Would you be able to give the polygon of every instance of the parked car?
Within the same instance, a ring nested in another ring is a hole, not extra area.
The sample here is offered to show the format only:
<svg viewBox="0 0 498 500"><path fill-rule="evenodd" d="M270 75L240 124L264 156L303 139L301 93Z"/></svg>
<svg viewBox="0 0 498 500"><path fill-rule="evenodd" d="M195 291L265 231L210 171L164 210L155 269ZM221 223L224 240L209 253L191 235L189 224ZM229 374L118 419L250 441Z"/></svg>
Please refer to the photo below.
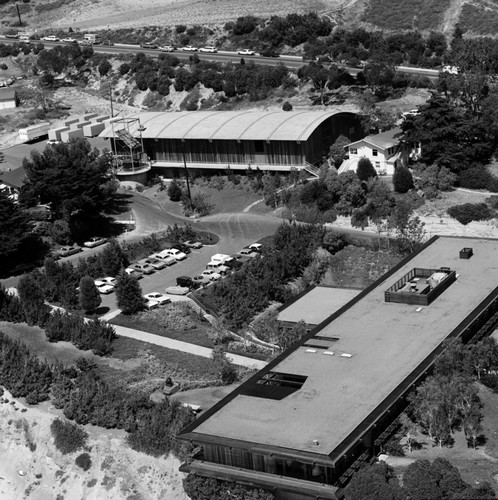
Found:
<svg viewBox="0 0 498 500"><path fill-rule="evenodd" d="M151 43L144 43L140 45L141 48L146 49L157 49L158 47L158 45Z"/></svg>
<svg viewBox="0 0 498 500"><path fill-rule="evenodd" d="M166 267L166 263L163 261L159 259L151 257L139 261L141 262L139 263L147 264L151 266L155 269L158 270L162 269Z"/></svg>
<svg viewBox="0 0 498 500"><path fill-rule="evenodd" d="M179 295L185 295L191 291L188 287L176 286L170 286L165 289L166 294Z"/></svg>
<svg viewBox="0 0 498 500"><path fill-rule="evenodd" d="M159 47L159 50L163 52L172 52L176 50L176 47L170 45L166 45L166 46Z"/></svg>
<svg viewBox="0 0 498 500"><path fill-rule="evenodd" d="M143 278L143 274L135 269L134 269L130 267L125 269L125 273L132 277L136 278L137 280Z"/></svg>
<svg viewBox="0 0 498 500"><path fill-rule="evenodd" d="M61 143L61 141L57 140L48 140L46 144L48 145L46 146L49 146L56 145Z"/></svg>
<svg viewBox="0 0 498 500"><path fill-rule="evenodd" d="M198 286L203 286L208 284L211 283L212 280L208 277L203 275L196 275L191 278L194 285L195 286L200 287Z"/></svg>
<svg viewBox="0 0 498 500"><path fill-rule="evenodd" d="M191 252L191 248L186 245L182 243L174 243L174 248L177 249L186 254L190 254Z"/></svg>
<svg viewBox="0 0 498 500"><path fill-rule="evenodd" d="M106 238L98 237L93 237L88 240L89 241L84 242L84 246L86 247L93 248L106 243L107 241L107 239Z"/></svg>
<svg viewBox="0 0 498 500"><path fill-rule="evenodd" d="M152 293L145 294L144 297L147 301L154 301L158 303L159 305L163 305L167 304L171 302L171 299L165 295L157 292L150 292Z"/></svg>
<svg viewBox="0 0 498 500"><path fill-rule="evenodd" d="M178 286L193 288L194 284L191 277L187 276L179 276L176 278L176 282Z"/></svg>
<svg viewBox="0 0 498 500"><path fill-rule="evenodd" d="M130 266L130 267L135 270L143 274L151 274L155 272L154 268L150 265L145 263L136 263Z"/></svg>
<svg viewBox="0 0 498 500"><path fill-rule="evenodd" d="M240 51L239 49L237 53L240 55L253 56L255 55L255 52L252 50L248 49L241 49Z"/></svg>
<svg viewBox="0 0 498 500"><path fill-rule="evenodd" d="M161 260L163 262L168 266L175 264L178 261L168 253L164 253L167 251L162 251L162 252L151 255L150 258L153 258Z"/></svg>
<svg viewBox="0 0 498 500"><path fill-rule="evenodd" d="M260 253L263 245L260 243L254 243L246 247L259 253Z"/></svg>
<svg viewBox="0 0 498 500"><path fill-rule="evenodd" d="M204 270L201 274L206 277L212 281L216 281L220 279L221 277L221 275L213 270L211 269L206 269L208 270Z"/></svg>
<svg viewBox="0 0 498 500"><path fill-rule="evenodd" d="M68 256L81 252L82 250L80 247L76 246L63 246L55 252L57 256L61 258L64 257Z"/></svg>
<svg viewBox="0 0 498 500"><path fill-rule="evenodd" d="M186 46L185 45L182 49L183 51L187 51L196 52L198 51L198 48L196 47L194 47L190 45Z"/></svg>
<svg viewBox="0 0 498 500"><path fill-rule="evenodd" d="M203 245L201 242L190 240L188 240L184 242L184 245L194 249L199 249L203 247Z"/></svg>
<svg viewBox="0 0 498 500"><path fill-rule="evenodd" d="M145 309L150 310L154 309L159 307L160 304L157 302L153 300L150 300L144 299L144 305Z"/></svg>
<svg viewBox="0 0 498 500"><path fill-rule="evenodd" d="M97 279L94 281L96 286L109 285L115 286L116 280L116 278L112 277L104 277L106 278L101 278Z"/></svg>
<svg viewBox="0 0 498 500"><path fill-rule="evenodd" d="M179 250L175 248L174 248L167 250L170 256L174 257L177 261L183 260L187 258L187 255Z"/></svg>
<svg viewBox="0 0 498 500"><path fill-rule="evenodd" d="M212 46L207 46L199 49L200 52L211 53L217 53L218 51L216 47Z"/></svg>
<svg viewBox="0 0 498 500"><path fill-rule="evenodd" d="M250 248L243 248L243 249L239 251L239 255L244 256L246 256L252 258L257 256L259 254Z"/></svg>
<svg viewBox="0 0 498 500"><path fill-rule="evenodd" d="M115 286L113 285L105 284L103 283L99 285L96 284L97 290L102 294L109 294L115 291Z"/></svg>
<svg viewBox="0 0 498 500"><path fill-rule="evenodd" d="M43 37L42 40L45 41L59 42L60 40L57 36L53 35L50 35Z"/></svg>

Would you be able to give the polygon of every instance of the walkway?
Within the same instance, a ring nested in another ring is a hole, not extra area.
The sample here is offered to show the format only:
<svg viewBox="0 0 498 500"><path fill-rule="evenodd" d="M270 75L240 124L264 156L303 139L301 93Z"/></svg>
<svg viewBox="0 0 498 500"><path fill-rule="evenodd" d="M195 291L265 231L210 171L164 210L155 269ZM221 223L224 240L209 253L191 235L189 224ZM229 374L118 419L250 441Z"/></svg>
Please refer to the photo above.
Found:
<svg viewBox="0 0 498 500"><path fill-rule="evenodd" d="M171 349L181 351L208 358L212 357L212 349L185 342L180 341L137 330L132 329L116 325L112 325L115 330L117 335L127 337ZM262 369L267 363L263 361L238 355L227 353L227 358L231 363L249 368Z"/></svg>

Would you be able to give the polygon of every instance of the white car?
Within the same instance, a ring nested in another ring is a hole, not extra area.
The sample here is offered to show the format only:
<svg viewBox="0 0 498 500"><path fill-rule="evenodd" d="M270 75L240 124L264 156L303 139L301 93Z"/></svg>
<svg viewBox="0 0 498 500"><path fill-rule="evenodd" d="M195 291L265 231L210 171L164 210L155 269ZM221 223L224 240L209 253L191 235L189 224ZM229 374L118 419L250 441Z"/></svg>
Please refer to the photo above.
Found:
<svg viewBox="0 0 498 500"><path fill-rule="evenodd" d="M102 294L109 294L115 291L115 286L106 284L97 285L97 282L96 284L97 290Z"/></svg>
<svg viewBox="0 0 498 500"><path fill-rule="evenodd" d="M171 302L171 299L167 296L163 294L157 292L154 292L146 294L145 293L144 298L148 301L154 301L161 305L167 304Z"/></svg>
<svg viewBox="0 0 498 500"><path fill-rule="evenodd" d="M207 46L199 49L200 52L211 53L217 53L218 51L216 47L212 46Z"/></svg>
<svg viewBox="0 0 498 500"><path fill-rule="evenodd" d="M177 261L183 260L187 258L187 255L179 250L174 248L168 250L170 256L174 257Z"/></svg>
<svg viewBox="0 0 498 500"><path fill-rule="evenodd" d="M200 242L198 241L188 240L184 242L184 245L194 249L199 249L203 247L203 244Z"/></svg>
<svg viewBox="0 0 498 500"><path fill-rule="evenodd" d="M150 258L158 259L165 263L168 266L175 264L177 262L175 258L170 255L165 249L164 251L151 255Z"/></svg>
<svg viewBox="0 0 498 500"><path fill-rule="evenodd" d="M159 303L155 301L151 300L144 299L144 305L145 309L150 310L155 309L159 307Z"/></svg>
<svg viewBox="0 0 498 500"><path fill-rule="evenodd" d="M90 238L88 241L84 242L84 246L89 248L93 248L106 243L108 239L99 237L92 237L94 238Z"/></svg>
<svg viewBox="0 0 498 500"><path fill-rule="evenodd" d="M242 250L238 252L239 255L251 258L257 257L258 254L254 249L250 248L243 248Z"/></svg>
<svg viewBox="0 0 498 500"><path fill-rule="evenodd" d="M159 47L159 50L163 52L172 52L176 50L176 48L170 45L166 45L166 46Z"/></svg>
<svg viewBox="0 0 498 500"><path fill-rule="evenodd" d="M53 35L49 35L42 38L43 41L46 41L59 42L60 40L57 36Z"/></svg>
<svg viewBox="0 0 498 500"><path fill-rule="evenodd" d="M261 252L262 246L262 244L260 243L254 243L250 245L247 248L251 249L258 253Z"/></svg>
<svg viewBox="0 0 498 500"><path fill-rule="evenodd" d="M187 51L196 52L198 51L198 48L197 47L189 46L191 45L187 46L186 46L182 48L183 51Z"/></svg>
<svg viewBox="0 0 498 500"><path fill-rule="evenodd" d="M212 281L216 281L220 279L221 279L221 275L213 270L211 269L206 269L208 270L204 270L201 274L206 277Z"/></svg>
<svg viewBox="0 0 498 500"><path fill-rule="evenodd" d="M125 271L126 274L137 279L139 279L143 278L143 274L140 272L134 269L130 268L126 268Z"/></svg>
<svg viewBox="0 0 498 500"><path fill-rule="evenodd" d="M116 280L116 278L112 277L104 277L106 278L101 278L94 280L94 282L97 287L100 286L106 285L115 286Z"/></svg>
<svg viewBox="0 0 498 500"><path fill-rule="evenodd" d="M73 38L64 38L63 40L62 38L62 42L67 43L77 43L77 40Z"/></svg>
<svg viewBox="0 0 498 500"><path fill-rule="evenodd" d="M189 293L190 291L191 290L187 287L177 286L170 286L165 289L166 294L181 295L185 295Z"/></svg>
<svg viewBox="0 0 498 500"><path fill-rule="evenodd" d="M140 261L140 263L148 264L149 265L155 269L158 270L162 269L166 267L166 263L162 260L151 257L150 257Z"/></svg>
<svg viewBox="0 0 498 500"><path fill-rule="evenodd" d="M252 50L248 49L242 49L237 52L239 55L254 56L255 54L256 53Z"/></svg>

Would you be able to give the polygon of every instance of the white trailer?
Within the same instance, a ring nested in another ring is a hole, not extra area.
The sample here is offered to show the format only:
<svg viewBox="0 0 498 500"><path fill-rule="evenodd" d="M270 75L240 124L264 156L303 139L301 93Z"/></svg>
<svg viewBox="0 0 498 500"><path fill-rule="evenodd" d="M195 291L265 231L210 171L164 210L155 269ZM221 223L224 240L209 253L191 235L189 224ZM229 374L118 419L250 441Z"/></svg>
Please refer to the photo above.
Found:
<svg viewBox="0 0 498 500"><path fill-rule="evenodd" d="M30 141L36 139L40 137L47 136L50 128L50 122L44 122L23 129L19 129L19 137L21 141L25 142Z"/></svg>

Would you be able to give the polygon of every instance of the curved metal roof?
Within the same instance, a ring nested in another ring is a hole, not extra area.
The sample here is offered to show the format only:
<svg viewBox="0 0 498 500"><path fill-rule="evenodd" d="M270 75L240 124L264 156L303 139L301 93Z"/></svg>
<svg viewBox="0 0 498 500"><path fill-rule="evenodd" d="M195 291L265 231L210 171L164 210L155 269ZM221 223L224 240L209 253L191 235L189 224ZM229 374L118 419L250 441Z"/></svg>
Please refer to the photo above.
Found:
<svg viewBox="0 0 498 500"><path fill-rule="evenodd" d="M290 112L278 111L249 111L208 111L186 112L145 112L127 116L123 119L139 119L142 130L142 137L153 139L193 139L229 140L306 141L315 129L324 121L331 116L339 114L352 114L341 111L294 111ZM104 129L100 137L113 137L113 131L119 129L119 120ZM138 121L130 121L129 131L133 136L138 136Z"/></svg>

